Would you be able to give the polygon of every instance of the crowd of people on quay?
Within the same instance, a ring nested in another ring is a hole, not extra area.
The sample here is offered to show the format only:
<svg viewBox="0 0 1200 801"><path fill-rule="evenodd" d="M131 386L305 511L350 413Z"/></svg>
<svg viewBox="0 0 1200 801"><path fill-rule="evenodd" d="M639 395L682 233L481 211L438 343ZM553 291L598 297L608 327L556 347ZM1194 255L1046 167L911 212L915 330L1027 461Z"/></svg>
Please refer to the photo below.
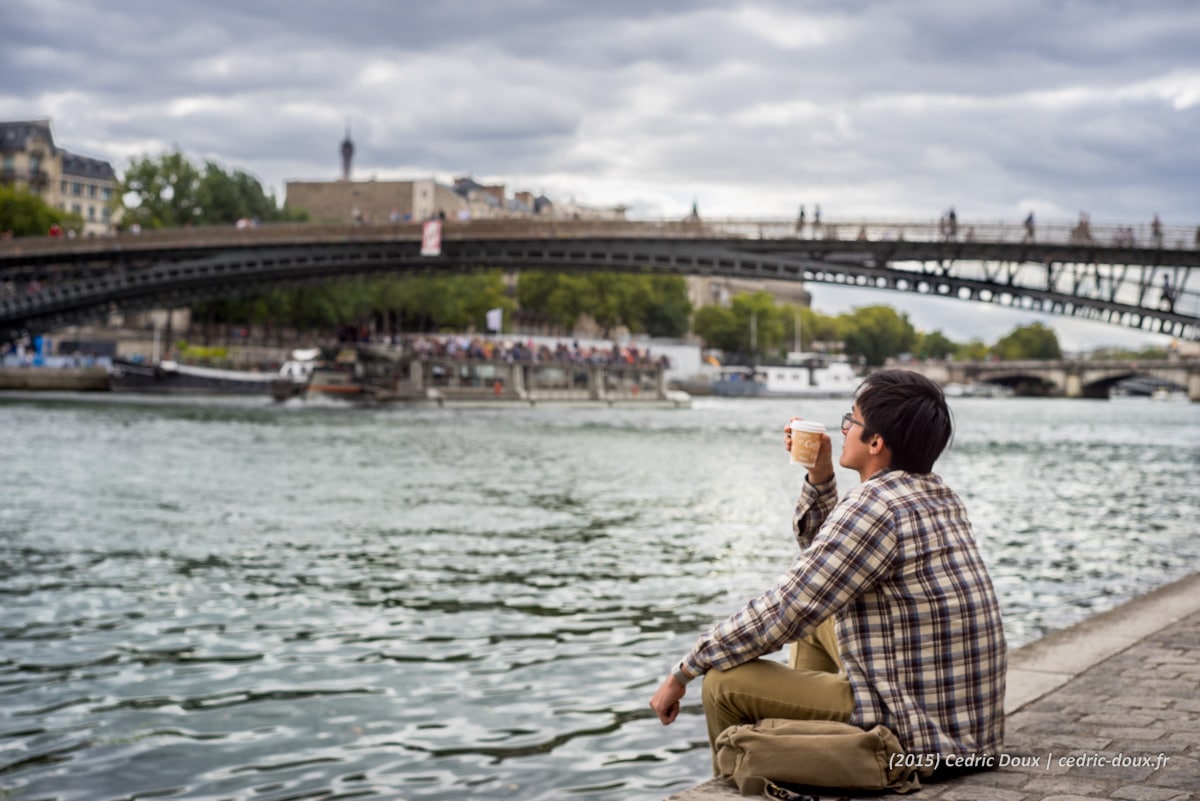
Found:
<svg viewBox="0 0 1200 801"><path fill-rule="evenodd" d="M665 355L653 356L649 348L639 346L635 343L621 344L613 342L606 345L583 345L576 341L569 343L560 341L552 346L547 343L537 343L532 340L496 339L477 336L419 336L399 341L406 350L420 357L488 361L603 365L620 366L670 367L669 360Z"/></svg>

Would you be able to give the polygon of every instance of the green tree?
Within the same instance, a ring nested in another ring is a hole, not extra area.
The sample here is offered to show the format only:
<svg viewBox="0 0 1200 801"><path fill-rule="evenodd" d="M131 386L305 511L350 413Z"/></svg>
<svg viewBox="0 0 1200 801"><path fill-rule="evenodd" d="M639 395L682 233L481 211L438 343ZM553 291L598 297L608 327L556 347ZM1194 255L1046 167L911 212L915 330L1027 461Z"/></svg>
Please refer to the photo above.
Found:
<svg viewBox="0 0 1200 801"><path fill-rule="evenodd" d="M240 169L228 174L215 162L207 162L203 169L198 168L181 152L177 150L154 159L147 157L133 159L118 187L118 196L124 204L123 221L126 225L136 223L147 229L180 227L186 225L231 224L242 218L256 219L265 222L306 219L306 215L295 210L279 208L273 196L265 193L258 180Z"/></svg>
<svg viewBox="0 0 1200 801"><path fill-rule="evenodd" d="M982 361L987 359L990 354L990 348L981 340L975 339L958 347L955 356L956 359L964 361Z"/></svg>
<svg viewBox="0 0 1200 801"><path fill-rule="evenodd" d="M693 332L701 338L707 348L716 348L728 353L737 353L742 347L742 333L731 309L715 305L705 305L696 311L693 320Z"/></svg>
<svg viewBox="0 0 1200 801"><path fill-rule="evenodd" d="M993 346L992 350L1001 360L1035 360L1062 359L1062 352L1054 330L1040 323L1033 323L1029 325L1018 327L1002 338Z"/></svg>
<svg viewBox="0 0 1200 801"><path fill-rule="evenodd" d="M919 333L913 353L917 358L924 359L943 360L957 353L961 346L948 338L939 330L928 333Z"/></svg>
<svg viewBox="0 0 1200 801"><path fill-rule="evenodd" d="M693 322L693 330L709 348L717 348L729 354L737 354L742 358L760 358L768 354L781 354L790 341L786 339L789 332L788 322L792 315L791 307L776 307L773 297L767 292L759 291L752 293L740 293L731 299L729 308L705 305L696 312Z"/></svg>
<svg viewBox="0 0 1200 801"><path fill-rule="evenodd" d="M122 219L126 225L136 224L148 229L179 227L198 222L201 215L198 196L201 174L180 151L162 155L156 162L147 157L132 160L119 185L117 194L126 204ZM124 201L130 195L135 196L132 202Z"/></svg>
<svg viewBox="0 0 1200 801"><path fill-rule="evenodd" d="M547 322L559 330L568 331L573 328L582 313L585 300L586 288L581 277L574 274L532 271L521 273L518 278L516 292L518 304L522 311Z"/></svg>
<svg viewBox="0 0 1200 801"><path fill-rule="evenodd" d="M851 313L841 316L847 329L844 338L846 353L852 356L861 356L870 366L881 366L888 357L912 352L917 339L917 334L907 315L898 313L889 306L878 305L854 309Z"/></svg>
<svg viewBox="0 0 1200 801"><path fill-rule="evenodd" d="M772 295L764 290L751 293L743 293L736 295L731 299L730 306L739 331L739 339L742 343L741 351L758 356L774 353L780 355L785 347L787 309L776 305Z"/></svg>
<svg viewBox="0 0 1200 801"><path fill-rule="evenodd" d="M197 305L192 311L201 320L230 325L260 324L268 328L282 327L333 332L340 326L368 326L385 333L484 330L486 323L486 311L496 307L511 311L513 301L507 296L501 274L497 270L469 275L422 276L349 277L311 286L275 289L267 292L224 299Z"/></svg>
<svg viewBox="0 0 1200 801"><path fill-rule="evenodd" d="M635 295L634 302L637 308L638 329L654 337L681 337L688 332L692 306L688 297L686 279L680 276L638 276L642 287L641 292Z"/></svg>
<svg viewBox="0 0 1200 801"><path fill-rule="evenodd" d="M795 350L797 343L800 351L810 351L814 349L814 343L841 343L844 337L842 332L845 327L837 317L826 315L807 307L798 308L792 305L781 307L785 329L785 341L789 348ZM795 330L798 319L800 326L800 334L798 344Z"/></svg>
<svg viewBox="0 0 1200 801"><path fill-rule="evenodd" d="M267 222L293 220L299 221L307 218L306 213L285 207L281 209L277 204L273 195L267 194L257 179L240 169L227 174L219 165L211 161L206 164L197 189L197 205L201 210L200 218L204 224L231 224L244 218Z"/></svg>
<svg viewBox="0 0 1200 801"><path fill-rule="evenodd" d="M51 207L39 196L25 189L9 185L0 185L0 232L12 232L12 236L46 236L51 226L57 224L66 231L81 232L83 227L82 217Z"/></svg>
<svg viewBox="0 0 1200 801"><path fill-rule="evenodd" d="M598 272L582 274L531 271L518 276L517 298L521 311L542 320L563 331L573 329L582 314L590 315L608 336L614 328L623 325L636 334L645 332L655 336L680 336L686 333L691 309L687 296L686 280L681 277Z"/></svg>

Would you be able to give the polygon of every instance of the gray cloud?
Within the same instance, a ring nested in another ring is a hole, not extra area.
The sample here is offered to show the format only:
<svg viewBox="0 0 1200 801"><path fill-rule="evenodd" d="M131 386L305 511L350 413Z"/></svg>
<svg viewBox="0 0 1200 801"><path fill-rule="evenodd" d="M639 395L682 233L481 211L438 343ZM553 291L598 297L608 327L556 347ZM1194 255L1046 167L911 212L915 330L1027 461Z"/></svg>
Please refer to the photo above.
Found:
<svg viewBox="0 0 1200 801"><path fill-rule="evenodd" d="M597 204L626 203L640 217L681 217L696 199L708 215L785 217L801 203L821 203L828 216L927 218L954 204L962 219L1017 219L1033 207L1042 219L1067 219L1086 209L1098 220L1144 221L1157 211L1168 224L1200 224L1200 158L1194 145L1200 125L1200 6L1189 0L1150 3L916 0L904 3L857 0L822 6L770 0L739 4L653 0L580 3L552 0L408 2L354 0L333 4L304 0L124 2L9 0L0 14L6 46L0 50L0 119L52 116L59 143L124 168L131 158L178 147L190 156L249 171L280 196L286 180L331 178L340 172L339 145L348 120L357 146L356 176L469 175Z"/></svg>

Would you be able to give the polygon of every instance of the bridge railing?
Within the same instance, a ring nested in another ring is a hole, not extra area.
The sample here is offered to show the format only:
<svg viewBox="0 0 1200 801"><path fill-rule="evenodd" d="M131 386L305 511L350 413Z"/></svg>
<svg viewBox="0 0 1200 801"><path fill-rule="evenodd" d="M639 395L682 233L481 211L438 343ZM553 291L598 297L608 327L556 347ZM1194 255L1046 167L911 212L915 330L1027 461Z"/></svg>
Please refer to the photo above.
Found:
<svg viewBox="0 0 1200 801"><path fill-rule="evenodd" d="M951 232L944 221L927 219L891 220L846 217L816 222L784 219L754 219L616 220L528 219L446 220L443 226L443 240L511 238L564 239L594 237L714 238L903 241L936 242L940 241L1090 245L1112 248L1200 249L1200 227L1163 225L1157 238L1149 222L1088 222L1054 220L1036 225L1031 239L1021 221L986 219L960 220ZM204 226L75 238L24 237L0 241L0 257L77 252L118 247L131 251L186 247L201 248L368 240L421 241L422 223L384 223L368 224L277 223L239 229L229 226Z"/></svg>

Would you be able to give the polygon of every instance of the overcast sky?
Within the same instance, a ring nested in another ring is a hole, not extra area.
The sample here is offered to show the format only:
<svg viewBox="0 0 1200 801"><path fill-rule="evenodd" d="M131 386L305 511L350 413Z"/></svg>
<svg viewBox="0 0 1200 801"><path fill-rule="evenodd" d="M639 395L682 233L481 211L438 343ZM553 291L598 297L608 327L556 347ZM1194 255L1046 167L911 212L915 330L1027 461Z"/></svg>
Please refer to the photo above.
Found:
<svg viewBox="0 0 1200 801"><path fill-rule="evenodd" d="M1070 221L1086 210L1095 222L1146 223L1157 212L1168 227L1200 225L1200 4L1194 0L971 0L712 2L497 0L263 0L3 0L0 11L0 120L51 118L56 144L81 154L107 159L120 174L132 159L180 149L193 160L251 172L282 201L286 180L330 180L340 176L340 145L348 125L355 145L354 178L471 177L591 205L625 204L637 218L679 218L697 202L704 217L791 218L800 204L820 204L824 218L934 219L953 205L961 222L1022 219L1030 209L1043 221ZM830 313L882 302L907 312L917 328L990 342L1028 321L1053 325L1067 350L1167 340L1111 326L888 292L858 292L812 284L815 309Z"/></svg>

